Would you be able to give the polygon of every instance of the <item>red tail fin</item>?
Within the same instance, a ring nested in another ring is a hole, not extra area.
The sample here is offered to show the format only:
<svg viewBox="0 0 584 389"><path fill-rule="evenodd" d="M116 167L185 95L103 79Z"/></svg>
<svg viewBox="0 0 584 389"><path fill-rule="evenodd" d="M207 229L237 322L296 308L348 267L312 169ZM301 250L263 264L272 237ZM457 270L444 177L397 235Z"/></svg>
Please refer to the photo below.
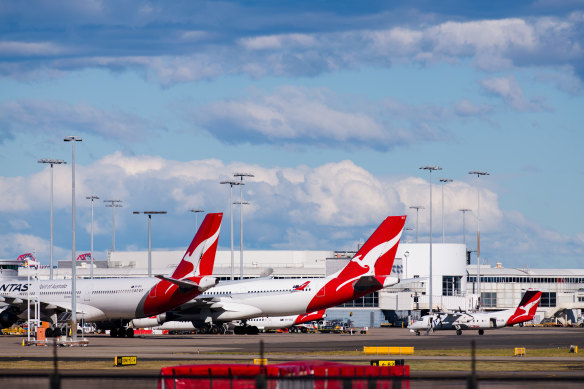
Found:
<svg viewBox="0 0 584 389"><path fill-rule="evenodd" d="M511 325L531 320L533 319L542 295L542 291L536 291L528 290L524 295L519 305L515 311L507 321L507 325Z"/></svg>
<svg viewBox="0 0 584 389"><path fill-rule="evenodd" d="M337 278L346 280L366 274L381 276L389 276L392 268L402 231L406 220L406 216L390 216L385 219L365 243L359 250L348 265L343 269ZM374 274L371 270L374 269Z"/></svg>
<svg viewBox="0 0 584 389"><path fill-rule="evenodd" d="M219 232L223 213L211 213L207 214L185 254L172 276L172 278L179 279L196 276L204 276L212 274L216 254Z"/></svg>
<svg viewBox="0 0 584 389"><path fill-rule="evenodd" d="M386 218L352 259L340 272L329 277L325 284L307 306L307 312L328 308L354 299L383 288L392 268L402 231L406 220L406 216L391 216Z"/></svg>

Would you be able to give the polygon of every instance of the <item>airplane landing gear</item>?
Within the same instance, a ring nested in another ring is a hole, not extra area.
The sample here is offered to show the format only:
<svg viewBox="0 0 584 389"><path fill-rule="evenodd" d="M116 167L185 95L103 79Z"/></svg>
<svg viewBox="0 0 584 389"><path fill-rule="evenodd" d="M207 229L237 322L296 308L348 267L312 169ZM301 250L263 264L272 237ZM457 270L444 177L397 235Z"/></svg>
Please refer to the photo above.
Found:
<svg viewBox="0 0 584 389"><path fill-rule="evenodd" d="M484 330L483 329L479 329L478 334L480 335L484 335Z"/></svg>
<svg viewBox="0 0 584 389"><path fill-rule="evenodd" d="M256 335L259 333L259 329L255 326L238 326L234 328L234 333L240 335L246 334L249 335Z"/></svg>
<svg viewBox="0 0 584 389"><path fill-rule="evenodd" d="M110 330L110 336L113 337L118 337L122 338L124 337L133 338L134 336L134 330L135 329L131 328L126 329L121 327L112 327Z"/></svg>
<svg viewBox="0 0 584 389"><path fill-rule="evenodd" d="M462 335L462 330L458 329L457 331L456 329L456 334L458 335Z"/></svg>
<svg viewBox="0 0 584 389"><path fill-rule="evenodd" d="M225 329L223 325L220 325L213 324L209 325L204 325L199 329L199 333L202 334L223 334L225 333Z"/></svg>
<svg viewBox="0 0 584 389"><path fill-rule="evenodd" d="M420 336L420 331L415 331L415 335L418 336Z"/></svg>

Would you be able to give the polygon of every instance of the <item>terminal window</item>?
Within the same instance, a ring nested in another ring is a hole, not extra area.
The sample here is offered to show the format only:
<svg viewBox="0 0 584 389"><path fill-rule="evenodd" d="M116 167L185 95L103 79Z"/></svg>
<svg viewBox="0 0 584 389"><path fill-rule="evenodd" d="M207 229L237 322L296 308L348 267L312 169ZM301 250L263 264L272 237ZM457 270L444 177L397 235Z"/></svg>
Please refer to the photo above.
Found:
<svg viewBox="0 0 584 389"><path fill-rule="evenodd" d="M496 307L497 303L496 292L481 292L481 302L483 307Z"/></svg>
<svg viewBox="0 0 584 389"><path fill-rule="evenodd" d="M378 307L379 296L379 292L375 292L351 301L344 304L339 305L339 307Z"/></svg>
<svg viewBox="0 0 584 389"><path fill-rule="evenodd" d="M556 307L556 292L542 292L542 294L540 304L541 307Z"/></svg>
<svg viewBox="0 0 584 389"><path fill-rule="evenodd" d="M442 285L442 295L447 296L461 295L461 282L462 276L443 276Z"/></svg>

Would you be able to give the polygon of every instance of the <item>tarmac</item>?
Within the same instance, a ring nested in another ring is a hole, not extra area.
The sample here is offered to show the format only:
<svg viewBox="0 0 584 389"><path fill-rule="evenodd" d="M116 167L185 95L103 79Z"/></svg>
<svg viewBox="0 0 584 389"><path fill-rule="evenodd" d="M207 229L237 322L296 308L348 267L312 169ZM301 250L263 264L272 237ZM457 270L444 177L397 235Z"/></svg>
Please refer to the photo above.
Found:
<svg viewBox="0 0 584 389"><path fill-rule="evenodd" d="M363 346L413 346L415 350L440 350L449 349L470 350L471 340L475 341L477 350L483 348L508 350L511 356L514 347L526 347L528 358L530 349L554 348L566 350L566 360L573 360L574 356L567 354L571 345L578 345L584 357L584 328L511 327L487 332L481 336L475 331L467 331L459 336L453 331L440 331L425 335L417 336L403 328L373 328L366 334L329 334L263 333L256 335L142 335L131 338L113 338L108 335L87 335L88 345L84 347L57 347L58 360L90 361L95 360L112 360L117 355L135 355L140 360L163 360L174 361L199 359L224 361L235 360L248 360L260 357L260 341L263 341L263 352L280 361L306 359L369 361L374 357L365 355L351 356L336 356L334 352L351 351L363 352ZM11 336L0 336L0 362L20 360L48 360L53 358L53 346L22 346L23 337ZM415 355L404 357L409 360L424 359L457 360L470 359L463 357L435 357L419 356ZM483 357L486 360L504 360L504 357ZM547 357L551 360L558 360L557 357ZM545 361L546 357L537 357Z"/></svg>
<svg viewBox="0 0 584 389"><path fill-rule="evenodd" d="M476 331L465 331L460 337L453 331L444 331L418 336L403 328L373 328L366 334L328 334L264 333L256 335L142 335L131 338L113 338L108 335L88 335L86 347L55 347L50 343L46 346L22 346L23 336L0 336L0 387L31 388L47 388L53 372L56 352L58 363L61 389L82 387L88 389L107 387L111 389L123 388L156 389L161 366L207 363L249 363L262 355L261 346L269 364L303 360L323 360L367 365L373 359L404 359L406 364L437 363L453 367L446 370L410 369L410 388L468 387L471 363L470 355L471 341L475 341L476 349L503 349L508 356L477 356L478 367L476 376L480 387L494 387L539 389L558 384L567 389L584 387L584 349L577 355L568 353L571 345L584 346L584 328L513 327L485 332L481 337ZM363 354L363 346L414 346L414 355L395 356L375 356ZM429 356L415 354L425 350L465 350L462 356ZM137 356L138 363L134 366L113 368L114 356ZM529 356L534 349L552 349L565 350L565 356ZM527 356L518 358L513 356L513 347L525 347ZM501 371L480 370L481 363L502 366ZM532 365L531 369L514 371L514 366ZM561 366L555 372L550 366Z"/></svg>

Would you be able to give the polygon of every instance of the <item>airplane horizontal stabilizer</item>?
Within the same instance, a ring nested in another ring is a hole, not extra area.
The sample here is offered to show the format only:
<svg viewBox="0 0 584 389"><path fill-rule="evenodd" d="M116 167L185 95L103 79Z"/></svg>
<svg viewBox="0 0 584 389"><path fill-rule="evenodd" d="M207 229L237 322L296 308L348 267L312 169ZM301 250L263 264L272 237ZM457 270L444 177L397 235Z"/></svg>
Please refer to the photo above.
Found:
<svg viewBox="0 0 584 389"><path fill-rule="evenodd" d="M203 291L217 284L218 280L213 277L203 277L200 283L197 283L188 279L176 279L171 277L167 277L162 275L156 275L155 277L177 285L182 292L187 292L196 289Z"/></svg>
<svg viewBox="0 0 584 389"><path fill-rule="evenodd" d="M372 288L379 288L383 287L383 284L379 282L379 281L376 277L371 275L372 276L365 276L361 277L355 282L354 286L354 290L358 292L359 291L363 291L368 290Z"/></svg>
<svg viewBox="0 0 584 389"><path fill-rule="evenodd" d="M403 278L399 280L399 284L406 284L420 282L429 280L428 279L428 277L416 277L414 278Z"/></svg>
<svg viewBox="0 0 584 389"><path fill-rule="evenodd" d="M181 280L176 279L169 277L168 277L161 275L156 275L155 277L169 282L178 285L181 290L184 291L189 291L198 288L198 284L194 282L187 279Z"/></svg>

